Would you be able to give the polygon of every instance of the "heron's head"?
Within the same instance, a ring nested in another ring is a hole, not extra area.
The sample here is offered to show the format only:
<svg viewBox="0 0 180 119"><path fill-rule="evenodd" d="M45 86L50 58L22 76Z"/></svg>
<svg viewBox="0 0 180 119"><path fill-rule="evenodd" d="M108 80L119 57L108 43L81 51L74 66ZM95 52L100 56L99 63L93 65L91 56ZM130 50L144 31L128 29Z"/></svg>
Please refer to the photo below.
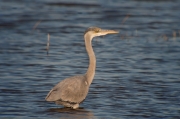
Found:
<svg viewBox="0 0 180 119"><path fill-rule="evenodd" d="M116 34L120 32L113 30L102 29L97 27L91 27L89 28L85 31L84 36L90 37L92 40L93 37L106 35L109 34Z"/></svg>

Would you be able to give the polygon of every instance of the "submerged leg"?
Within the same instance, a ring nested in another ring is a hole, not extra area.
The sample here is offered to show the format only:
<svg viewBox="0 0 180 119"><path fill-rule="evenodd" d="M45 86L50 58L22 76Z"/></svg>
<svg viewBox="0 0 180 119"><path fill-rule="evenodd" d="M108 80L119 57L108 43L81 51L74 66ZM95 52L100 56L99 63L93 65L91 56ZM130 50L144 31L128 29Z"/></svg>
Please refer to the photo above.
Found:
<svg viewBox="0 0 180 119"><path fill-rule="evenodd" d="M57 100L59 101L55 101L55 103L59 105L63 105L65 107L69 107L75 109L79 108L79 104L77 103L73 103Z"/></svg>

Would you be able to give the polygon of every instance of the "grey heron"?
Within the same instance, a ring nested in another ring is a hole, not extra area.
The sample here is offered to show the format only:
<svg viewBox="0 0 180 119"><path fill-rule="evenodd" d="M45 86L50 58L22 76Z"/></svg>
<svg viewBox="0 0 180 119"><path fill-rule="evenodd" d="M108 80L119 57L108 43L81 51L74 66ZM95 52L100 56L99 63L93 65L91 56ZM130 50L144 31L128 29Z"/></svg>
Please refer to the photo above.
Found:
<svg viewBox="0 0 180 119"><path fill-rule="evenodd" d="M96 27L90 27L85 31L84 36L86 50L89 57L89 65L87 71L84 75L78 75L67 78L58 83L57 85L53 87L47 95L45 99L47 101L54 102L57 104L63 105L65 107L70 107L74 109L78 108L80 103L84 101L88 93L89 89L90 86L93 80L95 74L96 64L96 59L92 46L91 42L94 37L98 36L102 36L108 34L115 34L120 32L113 30L107 30Z"/></svg>

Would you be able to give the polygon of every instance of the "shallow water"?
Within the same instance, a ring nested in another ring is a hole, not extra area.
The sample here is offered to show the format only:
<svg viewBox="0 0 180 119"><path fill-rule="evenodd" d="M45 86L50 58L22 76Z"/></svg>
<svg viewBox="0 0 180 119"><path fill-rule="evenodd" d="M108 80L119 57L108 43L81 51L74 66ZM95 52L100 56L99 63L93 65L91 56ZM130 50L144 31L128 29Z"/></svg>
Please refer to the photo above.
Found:
<svg viewBox="0 0 180 119"><path fill-rule="evenodd" d="M0 118L72 118L82 119L89 118L100 118L141 119L145 118L152 119L180 119L180 113L180 30L179 28L180 24L179 20L180 2L177 0L167 0L161 1L147 0L110 0L105 2L102 0L83 1L79 0L73 1L41 0L11 1L0 0L0 40L0 77L1 81L0 86ZM44 99L50 89L58 82L67 77L85 73L88 65L88 58L84 46L83 33L89 26L98 26L104 28L119 30L120 34L94 38L93 45L97 60L96 74L88 95L85 101L81 104L81 108L77 110L68 109L45 101ZM46 53L47 33L50 33L50 48L48 57Z"/></svg>

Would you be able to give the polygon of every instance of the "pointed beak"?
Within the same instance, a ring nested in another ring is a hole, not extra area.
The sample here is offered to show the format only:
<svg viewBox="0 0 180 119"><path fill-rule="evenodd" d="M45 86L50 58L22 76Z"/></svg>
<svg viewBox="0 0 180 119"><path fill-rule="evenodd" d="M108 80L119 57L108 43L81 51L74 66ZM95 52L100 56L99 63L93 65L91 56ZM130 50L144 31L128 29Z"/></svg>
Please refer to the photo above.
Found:
<svg viewBox="0 0 180 119"><path fill-rule="evenodd" d="M115 34L119 33L119 31L113 30L108 30L102 29L99 33L99 35L104 35L111 34Z"/></svg>

